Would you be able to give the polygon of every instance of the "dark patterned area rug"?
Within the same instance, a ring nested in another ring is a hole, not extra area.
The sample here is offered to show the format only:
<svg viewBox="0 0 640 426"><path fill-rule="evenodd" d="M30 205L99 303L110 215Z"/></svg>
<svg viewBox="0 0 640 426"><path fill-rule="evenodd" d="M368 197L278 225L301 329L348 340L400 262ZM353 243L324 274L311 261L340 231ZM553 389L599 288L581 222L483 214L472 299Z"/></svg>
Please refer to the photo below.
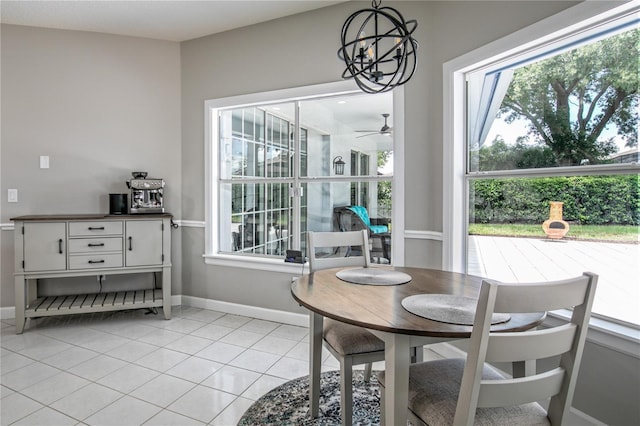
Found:
<svg viewBox="0 0 640 426"><path fill-rule="evenodd" d="M244 414L238 424L239 426L272 425L302 425L306 426L331 425L337 425L341 424L340 413L340 376L339 371L330 371L321 374L320 405L318 418L310 419L309 412L308 390L309 384L308 375L285 383L266 394L254 403ZM364 382L363 372L356 370L353 374L353 425L380 425L380 392L375 371L369 383Z"/></svg>

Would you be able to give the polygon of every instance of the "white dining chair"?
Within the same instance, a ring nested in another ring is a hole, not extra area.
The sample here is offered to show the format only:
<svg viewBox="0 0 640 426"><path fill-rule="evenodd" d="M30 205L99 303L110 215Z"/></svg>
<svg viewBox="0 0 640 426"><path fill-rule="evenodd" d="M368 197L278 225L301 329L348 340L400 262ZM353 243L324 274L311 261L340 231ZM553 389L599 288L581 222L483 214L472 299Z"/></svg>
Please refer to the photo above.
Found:
<svg viewBox="0 0 640 426"><path fill-rule="evenodd" d="M323 322L323 337L325 346L329 351L340 363L341 420L343 425L352 425L352 369L354 365L366 364L364 373L365 381L369 381L371 375L372 363L384 360L384 342L364 328L325 318ZM343 232L307 232L307 252L311 272L323 269L354 266L370 267L370 252L368 235L366 230Z"/></svg>
<svg viewBox="0 0 640 426"><path fill-rule="evenodd" d="M513 425L545 424L558 425L566 423L574 392L589 322L598 277L590 272L579 277L553 282L508 284L490 280L483 280L466 359L444 359L415 364L410 367L408 416L413 423L419 425L470 425L474 424ZM570 322L549 328L545 327L521 332L495 333L490 331L492 315L498 313L546 312L561 309L572 309ZM557 366L541 371L527 371L523 377L509 377L486 363L521 362L560 356ZM550 402L546 410L538 403L549 398ZM384 387L384 374L380 374L379 379Z"/></svg>

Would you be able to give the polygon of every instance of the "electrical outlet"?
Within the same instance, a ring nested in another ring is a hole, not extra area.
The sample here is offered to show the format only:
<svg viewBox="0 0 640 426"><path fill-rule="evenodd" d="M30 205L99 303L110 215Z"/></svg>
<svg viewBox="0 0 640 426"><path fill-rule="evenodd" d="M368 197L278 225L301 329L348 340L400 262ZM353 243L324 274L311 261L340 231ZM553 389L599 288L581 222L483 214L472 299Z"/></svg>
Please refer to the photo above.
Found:
<svg viewBox="0 0 640 426"><path fill-rule="evenodd" d="M8 189L8 202L15 203L19 202L18 201L18 190L16 189Z"/></svg>
<svg viewBox="0 0 640 426"><path fill-rule="evenodd" d="M49 156L40 156L40 167L41 169L45 169L49 168Z"/></svg>

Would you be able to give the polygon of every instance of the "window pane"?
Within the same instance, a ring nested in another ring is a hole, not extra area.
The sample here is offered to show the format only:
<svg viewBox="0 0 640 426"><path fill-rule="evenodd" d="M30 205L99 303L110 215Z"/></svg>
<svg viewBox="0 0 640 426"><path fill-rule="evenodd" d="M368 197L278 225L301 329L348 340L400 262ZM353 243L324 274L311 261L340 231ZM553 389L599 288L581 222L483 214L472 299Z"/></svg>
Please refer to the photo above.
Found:
<svg viewBox="0 0 640 426"><path fill-rule="evenodd" d="M288 249L304 249L307 229L334 229L334 206L361 206L371 216L370 225L379 227L376 231L389 236L390 224L379 225L375 221L381 211L390 218L393 137L390 125L382 133L374 128L384 123L382 112L388 117L392 107L392 95L388 93L380 96L360 95L234 108L219 111L219 152L220 166L218 227L219 231L218 250L225 252L282 257ZM335 179L334 160L342 155L344 159L343 178ZM377 256L390 260L390 237L383 250L375 243ZM364 125L360 129L372 129L372 133L357 131L356 126L363 120L371 122L372 116L376 126ZM366 179L340 180L353 173ZM347 163L351 152L355 153L356 161L351 165ZM298 206L293 196L300 196L299 211L293 209ZM309 183L315 177L326 178Z"/></svg>
<svg viewBox="0 0 640 426"><path fill-rule="evenodd" d="M300 129L300 172L301 176L307 176L308 170L308 158L307 151L308 153L307 138L307 130L303 128L304 129ZM290 170L293 170L293 155L290 162Z"/></svg>
<svg viewBox="0 0 640 426"><path fill-rule="evenodd" d="M350 171L350 175L353 176L357 176L359 175L358 166L359 165L358 158L358 152L356 151L351 151L350 156L350 164L351 166Z"/></svg>
<svg viewBox="0 0 640 426"><path fill-rule="evenodd" d="M468 129L469 150L468 171L488 171L588 165L638 161L637 139L638 135L638 63L640 39L640 30L635 29L531 63L485 74L477 73L469 76L468 106L470 119Z"/></svg>
<svg viewBox="0 0 640 426"><path fill-rule="evenodd" d="M470 209L468 273L511 282L525 282L555 280L576 276L588 271L598 274L599 280L593 312L635 324L640 324L640 284L637 279L640 275L640 244L640 179L638 175L617 175L613 176L585 176L538 178L482 179L470 181Z"/></svg>
<svg viewBox="0 0 640 426"><path fill-rule="evenodd" d="M293 156L293 128L287 120L268 114L267 133L267 177L290 177L290 160Z"/></svg>
<svg viewBox="0 0 640 426"><path fill-rule="evenodd" d="M284 254L286 249L290 247L292 208L288 192L289 184L233 184L231 189L232 195L232 211L230 228L232 244L231 251L249 253L255 253L279 256ZM267 195L265 204L265 185ZM220 229L227 229L224 225Z"/></svg>
<svg viewBox="0 0 640 426"><path fill-rule="evenodd" d="M370 156L366 154L362 154L361 156L360 154L360 167L359 174L357 175L364 176L369 175L370 160Z"/></svg>
<svg viewBox="0 0 640 426"><path fill-rule="evenodd" d="M362 181L346 182L313 182L306 185L305 211L307 215L302 218L306 225L302 230L301 241L306 241L306 229L317 232L336 231L345 231L369 229L370 233L376 233L389 235L391 231L391 180L376 182L366 182ZM363 217L358 214L363 210L345 211L345 207L352 206L350 202L350 193L353 185L367 188L368 198L357 206L365 207ZM374 256L382 256L382 238L372 238ZM390 239L384 241L389 247L385 247L390 251Z"/></svg>
<svg viewBox="0 0 640 426"><path fill-rule="evenodd" d="M232 178L281 177L291 177L293 153L293 126L289 120L293 120L293 104L285 104L227 110L220 113L219 124L220 128L221 178L226 179Z"/></svg>
<svg viewBox="0 0 640 426"><path fill-rule="evenodd" d="M301 177L324 177L337 175L335 163L339 156L345 163L342 175L366 175L375 176L379 173L389 175L393 173L392 163L390 154L393 149L392 116L387 117L389 129L381 131L386 121L382 114L389 114L393 111L392 94L387 93L375 95L366 94L332 97L300 102L300 118L302 125L306 130L306 149L309 160L301 163ZM351 155L352 150L368 157L368 160L359 156L355 164ZM378 158L390 159L379 164Z"/></svg>
<svg viewBox="0 0 640 426"><path fill-rule="evenodd" d="M264 176L265 147L264 142L264 112L257 108L246 108L221 112L219 120L220 133L219 137L220 145L221 177L225 179L232 178Z"/></svg>

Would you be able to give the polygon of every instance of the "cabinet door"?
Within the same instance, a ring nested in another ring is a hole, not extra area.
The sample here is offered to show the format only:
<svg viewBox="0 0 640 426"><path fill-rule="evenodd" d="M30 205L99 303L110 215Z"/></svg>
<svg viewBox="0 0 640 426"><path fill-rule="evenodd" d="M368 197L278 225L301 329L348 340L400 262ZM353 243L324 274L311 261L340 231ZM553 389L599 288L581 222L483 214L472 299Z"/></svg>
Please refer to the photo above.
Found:
<svg viewBox="0 0 640 426"><path fill-rule="evenodd" d="M29 272L38 271L66 270L66 223L54 222L50 223L24 222L24 270Z"/></svg>
<svg viewBox="0 0 640 426"><path fill-rule="evenodd" d="M133 220L131 221L126 221L125 250L125 262L127 267L163 264L163 243L162 220Z"/></svg>

